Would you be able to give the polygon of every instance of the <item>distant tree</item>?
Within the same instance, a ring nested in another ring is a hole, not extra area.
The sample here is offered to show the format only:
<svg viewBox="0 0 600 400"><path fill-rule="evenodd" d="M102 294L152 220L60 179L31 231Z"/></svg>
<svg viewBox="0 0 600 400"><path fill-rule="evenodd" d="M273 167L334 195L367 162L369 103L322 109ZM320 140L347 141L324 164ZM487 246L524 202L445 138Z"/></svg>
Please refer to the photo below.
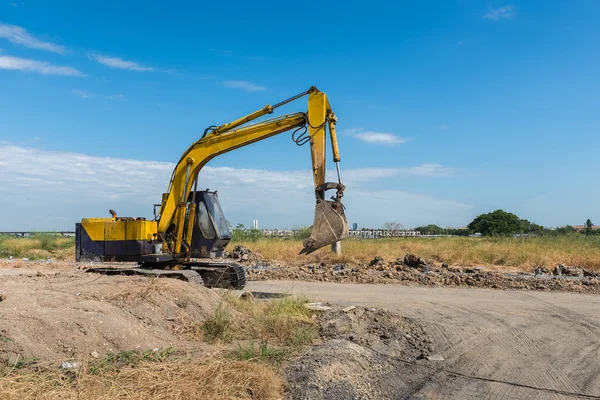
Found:
<svg viewBox="0 0 600 400"><path fill-rule="evenodd" d="M438 235L447 233L447 229L442 228L434 224L430 224L428 225L418 227L414 229L422 234Z"/></svg>
<svg viewBox="0 0 600 400"><path fill-rule="evenodd" d="M469 229L463 229L457 228L459 229L446 229L446 233L450 235L461 236L469 236L471 233Z"/></svg>
<svg viewBox="0 0 600 400"><path fill-rule="evenodd" d="M585 224L585 234L588 235L592 235L594 232L593 228L593 224L591 220L588 218Z"/></svg>
<svg viewBox="0 0 600 400"><path fill-rule="evenodd" d="M297 235L296 237L303 240L309 238L312 231L312 226L307 226L309 227L304 226L297 229Z"/></svg>
<svg viewBox="0 0 600 400"><path fill-rule="evenodd" d="M559 227L554 230L555 234L560 235L574 234L578 232L577 231L574 227L570 225L566 225L566 226Z"/></svg>
<svg viewBox="0 0 600 400"><path fill-rule="evenodd" d="M393 232L401 230L403 227L402 223L394 222L389 221L391 222L386 222L383 224L383 228L384 230L393 231Z"/></svg>
<svg viewBox="0 0 600 400"><path fill-rule="evenodd" d="M467 227L472 231L486 236L503 235L512 235L518 233L522 233L523 223L517 215L504 211L499 209L489 213L480 215L473 220Z"/></svg>
<svg viewBox="0 0 600 400"><path fill-rule="evenodd" d="M545 230L544 227L536 224L524 219L520 219L519 221L520 225L520 233L523 233L540 235L544 234Z"/></svg>

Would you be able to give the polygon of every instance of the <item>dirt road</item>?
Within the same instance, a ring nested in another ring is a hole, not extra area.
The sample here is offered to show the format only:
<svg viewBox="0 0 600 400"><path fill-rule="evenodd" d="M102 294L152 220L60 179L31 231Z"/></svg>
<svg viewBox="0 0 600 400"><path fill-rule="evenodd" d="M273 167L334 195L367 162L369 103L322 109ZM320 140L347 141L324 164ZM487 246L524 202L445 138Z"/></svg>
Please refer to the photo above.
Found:
<svg viewBox="0 0 600 400"><path fill-rule="evenodd" d="M397 285L366 285L311 282L263 281L249 283L247 289L258 292L284 292L309 295L312 299L347 305L356 305L385 308L416 320L423 325L433 342L435 351L444 356L444 361L431 362L432 373L413 394L402 393L398 398L424 399L541 399L600 398L600 296L557 292L548 293L538 292L440 288L409 287Z"/></svg>

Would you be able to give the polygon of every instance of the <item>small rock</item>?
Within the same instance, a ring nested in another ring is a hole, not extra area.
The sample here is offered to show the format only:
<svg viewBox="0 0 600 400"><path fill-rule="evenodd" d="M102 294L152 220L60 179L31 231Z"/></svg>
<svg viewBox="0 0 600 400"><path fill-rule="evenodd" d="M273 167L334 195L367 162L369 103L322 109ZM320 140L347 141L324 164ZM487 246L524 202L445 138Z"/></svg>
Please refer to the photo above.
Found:
<svg viewBox="0 0 600 400"><path fill-rule="evenodd" d="M562 268L564 267L562 264L557 266L553 269L553 275L556 276L561 276L562 274Z"/></svg>
<svg viewBox="0 0 600 400"><path fill-rule="evenodd" d="M384 262L384 258L380 256L376 256L369 264L369 266L372 266L383 263Z"/></svg>
<svg viewBox="0 0 600 400"><path fill-rule="evenodd" d="M444 359L442 355L438 354L434 354L432 355L426 356L426 359L430 361L444 361Z"/></svg>
<svg viewBox="0 0 600 400"><path fill-rule="evenodd" d="M357 307L355 305L351 305L351 306L346 307L342 309L342 311L347 313L348 312L353 310Z"/></svg>
<svg viewBox="0 0 600 400"><path fill-rule="evenodd" d="M534 274L537 276L540 275L544 275L544 268L540 267L539 267L534 270Z"/></svg>
<svg viewBox="0 0 600 400"><path fill-rule="evenodd" d="M564 275L580 277L584 277L584 272L583 268L579 267L571 266L563 266L562 271Z"/></svg>
<svg viewBox="0 0 600 400"><path fill-rule="evenodd" d="M442 268L447 269L448 269L449 265L446 263L442 263Z"/></svg>
<svg viewBox="0 0 600 400"><path fill-rule="evenodd" d="M97 358L99 357L99 354L95 351L94 351L90 353L92 357Z"/></svg>
<svg viewBox="0 0 600 400"><path fill-rule="evenodd" d="M0 294L0 302L5 300L7 297L6 295L2 294Z"/></svg>
<svg viewBox="0 0 600 400"><path fill-rule="evenodd" d="M29 259L27 258L22 258L21 261L29 261Z"/></svg>

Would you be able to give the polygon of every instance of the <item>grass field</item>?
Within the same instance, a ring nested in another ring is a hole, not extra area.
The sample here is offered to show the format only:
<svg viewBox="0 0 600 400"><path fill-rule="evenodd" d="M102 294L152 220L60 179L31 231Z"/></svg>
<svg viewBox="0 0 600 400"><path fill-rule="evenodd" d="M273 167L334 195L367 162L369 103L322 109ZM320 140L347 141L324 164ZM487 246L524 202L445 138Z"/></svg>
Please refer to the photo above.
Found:
<svg viewBox="0 0 600 400"><path fill-rule="evenodd" d="M258 253L267 260L278 261L284 263L367 263L378 255L392 261L410 252L424 258L459 266L497 266L529 269L539 267L552 267L558 264L572 265L600 271L600 236L566 235L568 236L514 238L510 237L484 238L456 237L430 238L399 238L368 240L352 239L345 240L342 245L343 256L337 258L327 249L322 249L306 257L297 256L302 247L301 241L278 239L263 239L239 243Z"/></svg>
<svg viewBox="0 0 600 400"><path fill-rule="evenodd" d="M237 244L241 244L258 253L267 261L283 263L367 263L378 255L392 261L409 253L432 260L459 266L492 266L528 269L539 267L552 267L558 264L572 265L600 271L600 236L574 235L517 238L509 237L481 238L459 237L425 238L396 238L371 240L347 239L343 242L343 256L335 257L327 247L307 256L297 256L302 247L302 240L270 238L245 241L232 241L228 249L232 249ZM74 239L46 234L40 234L30 238L18 238L0 235L0 258L12 257L17 258L42 259L49 257L61 260L74 260Z"/></svg>
<svg viewBox="0 0 600 400"><path fill-rule="evenodd" d="M74 248L75 242L73 237L65 237L51 234L42 233L26 238L22 238L6 235L0 235L0 258L7 258L12 256L14 258L27 258L33 260L51 258L62 260L74 259Z"/></svg>

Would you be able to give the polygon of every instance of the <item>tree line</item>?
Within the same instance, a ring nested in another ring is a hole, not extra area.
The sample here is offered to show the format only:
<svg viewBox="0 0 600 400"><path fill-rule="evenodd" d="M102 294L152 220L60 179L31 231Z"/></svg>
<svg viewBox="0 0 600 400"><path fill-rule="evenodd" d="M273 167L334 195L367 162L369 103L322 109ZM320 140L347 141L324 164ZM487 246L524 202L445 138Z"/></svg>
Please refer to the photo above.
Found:
<svg viewBox="0 0 600 400"><path fill-rule="evenodd" d="M472 234L479 233L485 236L505 236L523 234L541 236L545 235L554 236L579 233L585 235L600 235L600 229L594 229L594 225L590 219L585 222L584 229L580 231L569 225L556 228L548 228L523 219L512 213L500 209L489 213L479 215L468 225L466 229L443 228L433 224L418 227L414 229L422 234L449 235L467 236Z"/></svg>

